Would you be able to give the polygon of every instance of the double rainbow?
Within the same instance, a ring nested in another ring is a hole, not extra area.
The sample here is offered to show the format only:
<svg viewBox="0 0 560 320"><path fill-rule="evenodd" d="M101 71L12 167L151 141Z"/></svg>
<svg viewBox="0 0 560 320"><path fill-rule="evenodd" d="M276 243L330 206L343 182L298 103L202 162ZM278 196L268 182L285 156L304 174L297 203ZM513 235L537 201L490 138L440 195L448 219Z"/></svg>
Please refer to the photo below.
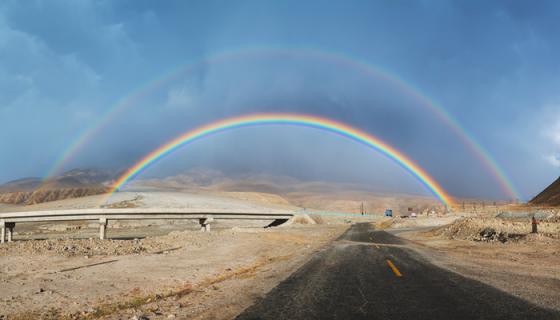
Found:
<svg viewBox="0 0 560 320"><path fill-rule="evenodd" d="M110 192L112 194L121 188L129 181L137 176L159 160L172 153L181 147L193 142L215 134L239 128L270 125L282 125L299 126L317 129L333 133L357 142L381 153L391 159L414 176L435 196L443 203L448 206L453 206L453 200L435 180L420 167L402 153L374 136L345 124L332 120L315 116L295 114L254 114L224 119L208 124L187 132L161 146L147 155L124 173L114 184Z"/></svg>
<svg viewBox="0 0 560 320"><path fill-rule="evenodd" d="M369 77L383 80L390 84L395 85L402 93L415 99L419 104L431 112L452 130L472 153L487 169L499 184L504 194L513 200L521 197L507 175L487 150L448 112L419 89L389 70L375 66L360 58L322 48L281 47L267 46L265 47L245 47L222 52L196 60L184 66L179 67L159 78L154 79L142 86L137 90L128 94L118 103L110 108L88 127L74 137L70 144L60 155L48 172L45 178L52 177L60 173L88 142L92 141L109 123L123 115L124 111L132 107L164 86L192 72L201 66L235 62L239 59L244 59L262 56L277 56L280 60L289 57L298 57L323 61L361 72Z"/></svg>

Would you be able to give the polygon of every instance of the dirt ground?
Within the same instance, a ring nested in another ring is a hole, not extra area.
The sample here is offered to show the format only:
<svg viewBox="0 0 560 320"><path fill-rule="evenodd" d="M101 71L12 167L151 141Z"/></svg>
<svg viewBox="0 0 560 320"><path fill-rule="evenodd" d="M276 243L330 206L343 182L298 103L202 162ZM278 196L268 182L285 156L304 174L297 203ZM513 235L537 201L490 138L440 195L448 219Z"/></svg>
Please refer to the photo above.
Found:
<svg viewBox="0 0 560 320"><path fill-rule="evenodd" d="M539 224L541 233L532 236L528 219L498 219L489 214L484 216L462 213L412 218L385 218L380 215L368 216L310 212L308 216L299 216L294 224L270 229L262 229L266 222L223 223L218 221L209 233L199 232L197 223L186 221L147 221L139 223L110 223L108 233L111 240L97 241L97 225L85 223L29 224L16 226L15 242L0 246L0 319L231 319L263 296L310 259L313 254L326 248L354 222L367 222L410 241L410 246L438 266L491 285L540 306L560 310L560 231L557 217ZM83 208L107 205L118 207L182 206L208 208L292 209L299 212L304 210L276 200L268 204L266 195L209 195L177 193L123 192L108 200L98 196L67 200L15 209L19 210ZM489 237L480 235L488 227L495 232ZM4 206L3 210L15 210Z"/></svg>
<svg viewBox="0 0 560 320"><path fill-rule="evenodd" d="M263 295L303 264L315 252L341 235L350 226L346 222L320 226L309 224L309 219L298 218L294 225L263 229L270 221L215 221L211 232L200 232L200 226L194 221L172 221L110 222L108 232L109 240L97 240L98 225L85 222L18 224L15 229L14 242L0 246L0 319L126 319L148 317L152 319L184 318L205 319L228 319L252 304L256 298ZM263 210L290 209L295 207L275 202L267 204L260 195L201 195L176 192L118 193L108 200L101 195L21 207L3 207L4 210L31 210L87 208L109 205L117 207L166 207L259 209Z"/></svg>
<svg viewBox="0 0 560 320"><path fill-rule="evenodd" d="M0 281L2 285L0 300L2 314L10 319L46 318L58 319L91 318L114 319L128 319L134 316L149 315L150 319L164 318L182 315L200 319L228 318L251 304L252 299L271 289L279 280L288 275L313 253L345 231L346 225L314 227L297 225L288 228L270 229L246 229L222 230L205 233L194 231L173 232L168 235L140 240L123 240L104 242L97 240L51 240L40 244L41 249L29 249L26 241L10 244L9 248L3 250ZM99 253L85 248L98 248Z"/></svg>

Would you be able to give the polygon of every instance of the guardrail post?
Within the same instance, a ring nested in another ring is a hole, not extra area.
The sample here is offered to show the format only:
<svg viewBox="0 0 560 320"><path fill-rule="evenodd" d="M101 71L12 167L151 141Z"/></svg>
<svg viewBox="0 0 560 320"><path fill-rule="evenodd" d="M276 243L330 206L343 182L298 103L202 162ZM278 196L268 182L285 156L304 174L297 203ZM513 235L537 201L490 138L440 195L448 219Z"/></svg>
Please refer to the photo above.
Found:
<svg viewBox="0 0 560 320"><path fill-rule="evenodd" d="M7 242L12 242L13 236L13 230L15 227L15 222L10 222L12 223L5 223L5 228L7 228Z"/></svg>
<svg viewBox="0 0 560 320"><path fill-rule="evenodd" d="M4 243L5 242L6 228L5 222L6 221L2 220L0 222L1 235L0 233L0 243Z"/></svg>
<svg viewBox="0 0 560 320"><path fill-rule="evenodd" d="M104 240L106 236L106 229L108 222L107 218L100 218L99 221L100 230L99 232L100 240Z"/></svg>

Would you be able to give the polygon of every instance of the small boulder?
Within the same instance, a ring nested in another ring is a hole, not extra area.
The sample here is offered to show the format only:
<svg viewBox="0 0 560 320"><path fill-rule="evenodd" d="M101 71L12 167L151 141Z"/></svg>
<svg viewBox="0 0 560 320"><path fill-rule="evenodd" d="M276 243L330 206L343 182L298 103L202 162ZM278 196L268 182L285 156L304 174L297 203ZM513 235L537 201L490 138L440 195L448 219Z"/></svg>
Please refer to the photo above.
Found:
<svg viewBox="0 0 560 320"><path fill-rule="evenodd" d="M484 240L489 240L495 236L496 234L496 230L492 228L488 227L486 227L479 233L480 237Z"/></svg>

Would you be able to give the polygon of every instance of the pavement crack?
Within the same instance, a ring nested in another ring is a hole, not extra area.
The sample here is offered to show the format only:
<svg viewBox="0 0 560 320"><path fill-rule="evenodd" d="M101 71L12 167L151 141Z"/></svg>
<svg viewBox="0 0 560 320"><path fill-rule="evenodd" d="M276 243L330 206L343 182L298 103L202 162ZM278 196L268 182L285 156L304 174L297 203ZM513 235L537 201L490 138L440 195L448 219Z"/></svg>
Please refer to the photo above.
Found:
<svg viewBox="0 0 560 320"><path fill-rule="evenodd" d="M367 315L367 313L365 309L364 310L365 306L369 304L369 301L364 293L362 289L362 282L360 279L358 282L358 290L364 302L359 308L360 312L361 312L365 315Z"/></svg>

